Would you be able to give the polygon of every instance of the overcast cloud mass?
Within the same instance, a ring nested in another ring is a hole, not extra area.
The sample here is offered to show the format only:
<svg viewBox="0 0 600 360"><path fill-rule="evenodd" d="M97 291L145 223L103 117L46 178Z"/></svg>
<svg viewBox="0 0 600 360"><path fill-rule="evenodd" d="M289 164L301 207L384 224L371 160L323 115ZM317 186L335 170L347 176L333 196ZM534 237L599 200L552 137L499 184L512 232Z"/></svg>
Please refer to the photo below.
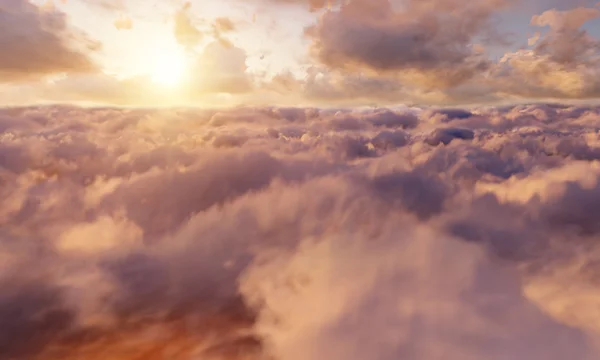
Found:
<svg viewBox="0 0 600 360"><path fill-rule="evenodd" d="M318 359L507 360L591 360L600 357L598 295L600 172L599 108L547 105L494 108L358 108L354 110L306 108L244 107L227 110L82 108L67 106L8 108L0 111L0 319L0 358L25 360L82 359Z"/></svg>

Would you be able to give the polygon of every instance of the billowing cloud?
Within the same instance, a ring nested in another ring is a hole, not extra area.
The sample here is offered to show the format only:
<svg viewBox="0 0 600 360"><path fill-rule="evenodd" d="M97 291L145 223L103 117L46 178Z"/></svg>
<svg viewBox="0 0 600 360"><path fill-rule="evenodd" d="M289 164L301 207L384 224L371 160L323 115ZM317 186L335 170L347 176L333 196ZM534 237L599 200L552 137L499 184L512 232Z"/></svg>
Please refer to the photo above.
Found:
<svg viewBox="0 0 600 360"><path fill-rule="evenodd" d="M307 33L313 40L313 52L322 63L330 67L352 70L365 69L376 72L395 72L423 74L435 77L437 86L451 86L462 82L486 70L490 63L471 45L478 36L494 36L490 23L490 19L494 12L506 5L506 1L499 0L485 1L467 4L461 1L447 0L408 1L403 9L397 11L389 0L368 1L364 0L353 0L344 5L338 10L328 12L322 16L318 24L308 29Z"/></svg>
<svg viewBox="0 0 600 360"><path fill-rule="evenodd" d="M530 21L533 25L550 28L545 34L536 36L531 43L531 49L506 54L502 60L499 71L496 76L500 89L523 97L570 98L593 98L599 96L600 84L597 80L600 69L600 41L592 37L582 26L587 22L600 16L600 11L596 8L586 8L580 7L565 11L549 10L533 17Z"/></svg>
<svg viewBox="0 0 600 360"><path fill-rule="evenodd" d="M224 359L399 359L503 359L592 360L600 357L600 317L596 309L597 288L600 187L600 139L597 132L599 107L542 104L491 108L325 108L241 107L227 110L114 108L80 108L63 105L0 109L0 287L0 358L32 360L207 358Z"/></svg>
<svg viewBox="0 0 600 360"><path fill-rule="evenodd" d="M532 18L531 23L538 26L550 26L550 33L535 42L535 51L540 55L544 55L548 56L550 60L560 64L567 64L573 66L584 65L590 60L598 60L598 52L600 49L600 42L592 38L585 30L580 29L587 22L596 18L600 17L600 9L579 7L566 11L549 10Z"/></svg>
<svg viewBox="0 0 600 360"><path fill-rule="evenodd" d="M489 52L510 45L510 32L498 27L499 16L504 10L532 8L529 4L517 4L511 1L495 0L467 3L461 1L443 0L397 2L386 0L370 1L352 0L335 6L321 15L315 24L305 30L311 44L310 52L318 64L302 79L277 75L269 86L283 92L293 90L314 101L377 103L392 101L407 103L469 103L512 101L527 98L563 99L595 98L597 94L597 67L599 48L598 41L585 30L580 29L582 25L598 16L598 8L581 7L562 10L550 9L532 17L531 26L549 27L549 31L539 33L529 40L529 48L508 52L497 62ZM283 2L299 4L308 2Z"/></svg>
<svg viewBox="0 0 600 360"><path fill-rule="evenodd" d="M9 81L38 78L42 76L57 73L78 73L95 71L96 66L89 56L90 51L98 48L99 44L89 39L85 35L69 28L66 15L53 8L40 8L26 1L16 0L0 0L0 42L3 54L0 58L0 81Z"/></svg>

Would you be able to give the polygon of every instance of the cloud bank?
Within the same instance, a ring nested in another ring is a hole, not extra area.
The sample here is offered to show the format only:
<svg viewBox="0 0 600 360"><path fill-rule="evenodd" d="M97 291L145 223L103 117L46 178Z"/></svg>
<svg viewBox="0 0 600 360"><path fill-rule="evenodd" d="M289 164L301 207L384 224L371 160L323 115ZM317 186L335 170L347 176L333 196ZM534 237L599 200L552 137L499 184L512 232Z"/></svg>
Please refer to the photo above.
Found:
<svg viewBox="0 0 600 360"><path fill-rule="evenodd" d="M535 360L598 359L599 314L597 308L598 222L600 163L599 108L550 105L526 105L501 108L446 109L397 107L344 109L243 107L228 110L79 108L63 106L0 109L0 319L0 359L279 359L284 360L329 359L500 360L525 358Z"/></svg>

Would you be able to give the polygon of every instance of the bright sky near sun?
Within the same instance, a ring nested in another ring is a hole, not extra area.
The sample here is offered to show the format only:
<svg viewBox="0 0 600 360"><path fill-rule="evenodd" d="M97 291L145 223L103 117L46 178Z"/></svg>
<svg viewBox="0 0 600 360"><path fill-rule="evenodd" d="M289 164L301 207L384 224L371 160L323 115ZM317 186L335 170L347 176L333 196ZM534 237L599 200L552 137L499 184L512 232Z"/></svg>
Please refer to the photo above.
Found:
<svg viewBox="0 0 600 360"><path fill-rule="evenodd" d="M217 106L241 104L377 104L400 103L467 104L558 100L563 101L595 100L600 93L600 25L600 10L595 1L525 0L312 0L207 0L190 2L166 0L0 0L0 42L4 56L0 61L0 104L20 104L50 102L69 102L123 105L188 105Z"/></svg>
<svg viewBox="0 0 600 360"><path fill-rule="evenodd" d="M100 56L107 71L128 75L151 72L157 69L163 69L170 61L175 68L185 62L185 48L178 43L173 29L177 12L182 9L184 2L130 0L122 10L106 11L90 5L91 1L84 2L75 0L71 0L59 7L69 15L73 25L86 31L91 37L102 42L104 49ZM273 65L280 64L284 67L293 67L296 62L293 55L302 55L295 47L286 47L283 36L279 38L268 34L268 29L275 21L272 14L256 15L257 22L252 22L257 8L244 6L233 1L214 1L194 2L189 9L189 20L191 24L201 27L203 23L219 18L228 18L235 22L241 29L228 37L235 41L235 45L244 48L248 57L247 61L255 60L270 50L278 47L285 51L275 53L276 60ZM304 23L297 19L276 24L282 31L295 32L294 36L299 39L303 25L309 24L310 18L306 15ZM126 19L131 22L131 29L118 29L115 25L115 20ZM214 39L209 35L197 46L201 47ZM255 64L253 71L261 70L260 64ZM282 71L282 66L273 68L274 71ZM154 57L155 61L147 60Z"/></svg>

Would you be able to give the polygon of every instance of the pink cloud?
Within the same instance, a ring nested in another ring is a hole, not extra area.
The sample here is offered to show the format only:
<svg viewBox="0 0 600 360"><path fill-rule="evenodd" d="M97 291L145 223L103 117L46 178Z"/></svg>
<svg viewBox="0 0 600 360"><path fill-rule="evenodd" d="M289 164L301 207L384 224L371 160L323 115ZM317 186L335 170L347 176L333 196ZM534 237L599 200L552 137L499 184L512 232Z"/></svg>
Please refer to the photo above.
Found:
<svg viewBox="0 0 600 360"><path fill-rule="evenodd" d="M595 298L596 246L593 240L600 230L595 224L600 158L596 108L542 104L492 108L382 108L378 109L245 107L227 110L82 108L63 106L0 109L0 285L0 313L6 325L0 331L0 356L27 359L106 359L132 359L169 350L182 356L220 356L232 359L273 357L288 360L312 358L347 359L392 359L409 354L415 359L429 360L441 351L446 359L534 356L546 359L597 359L598 319L589 298ZM570 292L552 291L569 285Z"/></svg>

